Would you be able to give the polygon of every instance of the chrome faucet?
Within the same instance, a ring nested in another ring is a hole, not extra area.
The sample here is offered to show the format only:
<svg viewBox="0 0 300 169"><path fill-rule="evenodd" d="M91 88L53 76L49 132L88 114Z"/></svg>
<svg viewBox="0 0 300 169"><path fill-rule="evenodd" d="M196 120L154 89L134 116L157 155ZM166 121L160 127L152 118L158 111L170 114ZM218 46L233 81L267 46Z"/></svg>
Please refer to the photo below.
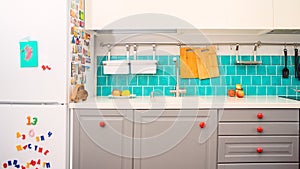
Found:
<svg viewBox="0 0 300 169"><path fill-rule="evenodd" d="M154 89L150 94L150 98L154 98L155 96L155 94L164 94L160 91L156 91Z"/></svg>
<svg viewBox="0 0 300 169"><path fill-rule="evenodd" d="M183 94L186 94L186 89L184 88L185 89L180 89L179 73L178 64L177 58L175 57L174 56L173 61L175 62L176 68L175 66L176 70L175 68L176 72L176 83L175 90L170 90L171 95L172 94L175 94L175 97L180 97L182 93Z"/></svg>

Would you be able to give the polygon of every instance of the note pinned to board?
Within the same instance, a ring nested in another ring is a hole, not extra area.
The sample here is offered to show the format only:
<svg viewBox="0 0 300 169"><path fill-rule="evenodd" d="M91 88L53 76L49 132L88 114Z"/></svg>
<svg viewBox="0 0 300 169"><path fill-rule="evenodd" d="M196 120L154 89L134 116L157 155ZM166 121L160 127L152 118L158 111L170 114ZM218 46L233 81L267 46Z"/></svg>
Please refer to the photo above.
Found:
<svg viewBox="0 0 300 169"><path fill-rule="evenodd" d="M25 41L23 42L19 42L20 46L20 66L21 68L32 67L38 67L38 42L36 41Z"/></svg>

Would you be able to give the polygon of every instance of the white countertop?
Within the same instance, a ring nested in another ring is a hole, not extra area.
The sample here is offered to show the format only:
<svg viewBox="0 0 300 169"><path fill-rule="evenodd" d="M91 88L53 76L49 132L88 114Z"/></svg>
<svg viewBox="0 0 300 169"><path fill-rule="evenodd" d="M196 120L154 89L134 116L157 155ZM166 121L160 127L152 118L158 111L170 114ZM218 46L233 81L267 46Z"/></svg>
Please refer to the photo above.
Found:
<svg viewBox="0 0 300 169"><path fill-rule="evenodd" d="M70 103L70 108L89 109L211 109L215 108L222 109L251 108L300 108L300 101L297 101L289 99L280 98L276 96L248 96L244 98L238 98L223 96L190 96L175 98L177 97L168 97L158 96L153 98L147 97L139 97L128 99L114 99L106 97L99 97L89 98L86 101L78 103Z"/></svg>

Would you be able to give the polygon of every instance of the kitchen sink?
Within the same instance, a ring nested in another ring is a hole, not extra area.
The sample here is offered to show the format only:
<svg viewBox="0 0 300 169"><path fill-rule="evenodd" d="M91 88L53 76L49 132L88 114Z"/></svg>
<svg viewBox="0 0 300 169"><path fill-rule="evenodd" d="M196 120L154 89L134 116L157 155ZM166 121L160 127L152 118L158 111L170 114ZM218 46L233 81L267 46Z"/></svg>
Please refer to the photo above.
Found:
<svg viewBox="0 0 300 169"><path fill-rule="evenodd" d="M300 101L300 96L296 95L298 96L280 96L278 97L285 98L295 100Z"/></svg>

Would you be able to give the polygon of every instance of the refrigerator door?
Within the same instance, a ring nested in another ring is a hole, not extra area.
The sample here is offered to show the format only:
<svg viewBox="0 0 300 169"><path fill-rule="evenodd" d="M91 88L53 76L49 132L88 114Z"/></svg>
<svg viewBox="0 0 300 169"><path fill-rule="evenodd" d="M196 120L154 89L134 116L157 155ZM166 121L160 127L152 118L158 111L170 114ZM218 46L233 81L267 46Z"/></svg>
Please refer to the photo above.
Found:
<svg viewBox="0 0 300 169"><path fill-rule="evenodd" d="M0 107L0 126L1 128L0 133L1 137L0 150L1 154L0 159L0 166L4 168L34 168L53 168L62 169L67 168L67 118L67 110L66 106L60 105L6 105L2 104Z"/></svg>
<svg viewBox="0 0 300 169"><path fill-rule="evenodd" d="M31 0L22 1L18 0L10 0L0 5L1 26L0 28L1 34L0 47L1 45L0 77L1 81L0 86L2 90L0 96L0 102L6 101L15 102L53 102L66 103L67 89L67 71L69 66L67 62L67 58L69 50L68 30L69 18L68 1L56 0L49 1ZM37 41L37 46L35 46L33 41Z"/></svg>

